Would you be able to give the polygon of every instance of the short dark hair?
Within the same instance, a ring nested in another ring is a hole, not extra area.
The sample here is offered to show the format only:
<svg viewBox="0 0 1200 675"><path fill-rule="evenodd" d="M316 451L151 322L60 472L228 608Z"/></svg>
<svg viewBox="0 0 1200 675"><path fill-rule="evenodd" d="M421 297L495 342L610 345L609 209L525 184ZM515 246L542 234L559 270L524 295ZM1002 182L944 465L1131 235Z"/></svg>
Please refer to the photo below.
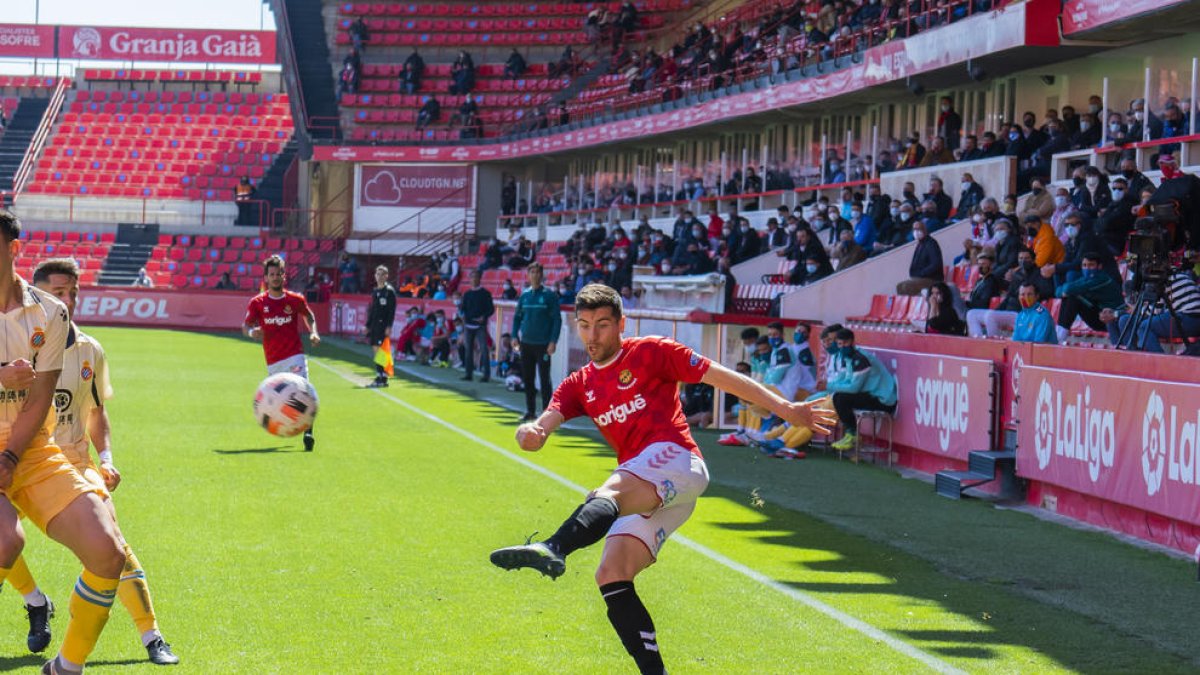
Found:
<svg viewBox="0 0 1200 675"><path fill-rule="evenodd" d="M32 276L32 281L35 285L44 282L48 282L51 275L60 274L68 276L77 281L79 277L79 269L77 264L74 259L68 258L52 258L39 263L35 269Z"/></svg>
<svg viewBox="0 0 1200 675"><path fill-rule="evenodd" d="M1081 256L1082 260L1089 260L1093 262L1100 263L1101 261L1101 257L1099 253L1094 251L1088 251Z"/></svg>
<svg viewBox="0 0 1200 675"><path fill-rule="evenodd" d="M854 341L855 335L851 329L843 328L839 330L838 329L835 339L840 340Z"/></svg>
<svg viewBox="0 0 1200 675"><path fill-rule="evenodd" d="M622 299L618 291L606 285L598 283L592 283L584 286L576 296L575 301L575 309L577 316L580 311L589 310L594 310L604 307L609 307L614 318L620 318L623 313Z"/></svg>
<svg viewBox="0 0 1200 675"><path fill-rule="evenodd" d="M824 338L831 334L835 334L840 331L844 328L839 322L834 324L830 325L823 328L820 334L820 338Z"/></svg>
<svg viewBox="0 0 1200 675"><path fill-rule="evenodd" d="M1042 293L1038 288L1036 284L1031 281L1024 281L1019 288L1029 287L1033 289L1036 296L1040 299L1042 299Z"/></svg>
<svg viewBox="0 0 1200 675"><path fill-rule="evenodd" d="M527 273L535 269L536 268L539 272L544 273L544 269L541 263L536 261L531 263L526 267Z"/></svg>
<svg viewBox="0 0 1200 675"><path fill-rule="evenodd" d="M19 238L21 231L21 224L15 215L7 211L0 211L0 235L7 244Z"/></svg>
<svg viewBox="0 0 1200 675"><path fill-rule="evenodd" d="M757 328L749 327L750 328L743 329L740 334L740 340L756 340L760 334Z"/></svg>
<svg viewBox="0 0 1200 675"><path fill-rule="evenodd" d="M284 260L281 256L277 255L272 255L263 260L262 265L264 274L272 267L278 267L282 273L287 268Z"/></svg>
<svg viewBox="0 0 1200 675"><path fill-rule="evenodd" d="M756 341L756 345L770 345L769 339L765 336L760 336Z"/></svg>
<svg viewBox="0 0 1200 675"><path fill-rule="evenodd" d="M774 321L766 325L768 329L773 329L782 331L784 327L780 321Z"/></svg>

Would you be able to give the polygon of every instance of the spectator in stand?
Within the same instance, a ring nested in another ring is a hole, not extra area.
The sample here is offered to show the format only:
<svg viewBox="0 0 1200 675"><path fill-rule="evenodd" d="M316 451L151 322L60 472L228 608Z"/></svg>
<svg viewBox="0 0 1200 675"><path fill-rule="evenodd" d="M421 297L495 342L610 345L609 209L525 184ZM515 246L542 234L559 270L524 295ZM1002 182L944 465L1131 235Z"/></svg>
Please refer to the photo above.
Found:
<svg viewBox="0 0 1200 675"><path fill-rule="evenodd" d="M919 133L914 131L905 142L904 146L904 150L897 164L897 170L901 170L920 167L926 155L926 150L919 140Z"/></svg>
<svg viewBox="0 0 1200 675"><path fill-rule="evenodd" d="M369 31L363 17L360 15L351 24L348 29L349 34L351 38L353 48L361 53L365 50L365 46L369 40Z"/></svg>
<svg viewBox="0 0 1200 675"><path fill-rule="evenodd" d="M926 199L921 205L918 219L926 225L927 231L931 234L943 228L947 223L938 217L936 202Z"/></svg>
<svg viewBox="0 0 1200 675"><path fill-rule="evenodd" d="M542 397L542 409L548 408L552 391L550 377L550 360L554 353L561 328L561 317L559 300L552 290L542 287L543 270L540 263L532 263L528 269L529 287L520 296L514 314L512 334L514 349L519 349L522 357L522 374L526 403L526 413L522 421L531 421L538 416L535 408L538 380Z"/></svg>
<svg viewBox="0 0 1200 675"><path fill-rule="evenodd" d="M620 287L620 292L624 309L636 309L639 303L639 298L633 291L630 285L627 284Z"/></svg>
<svg viewBox="0 0 1200 675"><path fill-rule="evenodd" d="M841 359L845 364L847 372L845 377L828 383L828 388L832 393L832 403L846 434L831 447L840 451L854 449L857 438L857 421L855 410L878 410L891 414L895 413L897 398L897 383L895 378L878 360L874 355L856 347L854 332L844 328L836 333L836 341Z"/></svg>
<svg viewBox="0 0 1200 675"><path fill-rule="evenodd" d="M414 49L412 54L407 58L402 67L399 78L401 91L409 95L413 95L420 89L424 68L424 61Z"/></svg>
<svg viewBox="0 0 1200 675"><path fill-rule="evenodd" d="M1092 166L1088 166L1084 171L1084 185L1076 190L1073 202L1080 213L1087 217L1089 223L1097 218L1101 212L1112 205L1112 194L1100 170Z"/></svg>
<svg viewBox="0 0 1200 675"><path fill-rule="evenodd" d="M931 145L928 151L919 165L921 167L927 167L954 163L956 160L952 152L947 148L944 140L940 137L934 137L931 141Z"/></svg>
<svg viewBox="0 0 1200 675"><path fill-rule="evenodd" d="M1005 156L1007 145L1005 141L998 138L997 134L990 131L984 133L981 139L979 148L983 158L988 158Z"/></svg>
<svg viewBox="0 0 1200 675"><path fill-rule="evenodd" d="M1104 243L1106 249L1113 255L1119 255L1124 252L1129 234L1132 230L1136 219L1135 211L1140 205L1138 192L1128 189L1128 183L1123 177L1113 178L1111 191L1113 202L1096 221L1094 230ZM1152 196L1154 188L1150 185L1149 190Z"/></svg>
<svg viewBox="0 0 1200 675"><path fill-rule="evenodd" d="M1019 287L1019 301L1021 309L1015 318L1012 338L1013 342L1028 342L1050 344L1058 344L1057 332L1052 315L1041 302L1042 298L1036 285L1028 282Z"/></svg>
<svg viewBox="0 0 1200 675"><path fill-rule="evenodd" d="M1138 98L1132 102L1128 116L1135 121L1129 127L1127 138L1129 142L1139 142L1146 139L1145 135L1148 128L1148 140L1156 140L1163 137L1163 122L1151 112L1147 113L1144 99Z"/></svg>
<svg viewBox="0 0 1200 675"><path fill-rule="evenodd" d="M930 185L929 192L923 196L923 201L933 201L936 207L936 215L939 221L946 223L950 217L953 207L953 202L950 196L944 192L942 179L935 177L930 179Z"/></svg>
<svg viewBox="0 0 1200 675"><path fill-rule="evenodd" d="M1104 332L1108 330L1106 323L1100 318L1100 312L1104 309L1117 310L1124 305L1120 284L1101 269L1101 257L1096 252L1084 253L1080 278L1057 287L1055 293L1056 297L1063 298L1059 313L1057 334L1059 343L1065 342L1076 319L1081 318L1093 330Z"/></svg>
<svg viewBox="0 0 1200 675"><path fill-rule="evenodd" d="M1039 221L1048 218L1055 212L1056 204L1054 197L1045 188L1045 182L1041 179L1033 179L1031 183L1031 195L1026 201L1024 209L1020 215L1023 221L1031 216L1036 216Z"/></svg>
<svg viewBox="0 0 1200 675"><path fill-rule="evenodd" d="M892 159L892 155L890 151L884 150L879 153L879 158L876 165L877 176L879 174L891 172L896 170L896 164Z"/></svg>
<svg viewBox="0 0 1200 675"><path fill-rule="evenodd" d="M1097 147L1100 142L1102 131L1101 125L1092 113L1085 113L1080 116L1079 131L1072 136L1070 143L1072 149L1085 149Z"/></svg>
<svg viewBox="0 0 1200 675"><path fill-rule="evenodd" d="M978 145L978 140L975 135L969 134L963 138L963 142L960 148L954 151L957 161L962 162L972 161L985 158L984 152Z"/></svg>
<svg viewBox="0 0 1200 675"><path fill-rule="evenodd" d="M547 70L550 78L557 78L565 76L573 76L575 71L575 55L572 46L568 45L564 50L558 61L549 64Z"/></svg>
<svg viewBox="0 0 1200 675"><path fill-rule="evenodd" d="M864 257L866 252L873 249L876 236L876 230L874 222L870 216L864 213L862 204L854 201L849 214L849 223L853 229L853 239L863 252Z"/></svg>
<svg viewBox="0 0 1200 675"><path fill-rule="evenodd" d="M456 113L450 118L450 125L460 124L465 125L467 117L473 113L477 115L479 111L477 103L474 96L466 96L458 108Z"/></svg>
<svg viewBox="0 0 1200 675"><path fill-rule="evenodd" d="M842 229L839 235L839 241L833 248L829 255L831 259L838 260L838 271L842 270L861 262L867 258L866 252L855 240L853 231L848 229Z"/></svg>
<svg viewBox="0 0 1200 675"><path fill-rule="evenodd" d="M913 224L913 236L917 243L910 265L908 279L897 284L897 294L904 295L918 295L936 283L944 280L944 263L941 249L938 243L928 232L925 223L918 221Z"/></svg>
<svg viewBox="0 0 1200 675"><path fill-rule="evenodd" d="M671 262L670 272L675 275L689 275L704 274L713 270L712 259L700 249L700 243L693 239L689 239L684 246L682 255L676 255ZM667 268L664 262L664 269L663 274L667 274Z"/></svg>
<svg viewBox="0 0 1200 675"><path fill-rule="evenodd" d="M845 172L842 165L841 159L836 155L836 151L831 151L832 155L827 162L827 168L824 174L824 183L828 185L843 183L847 180Z"/></svg>
<svg viewBox="0 0 1200 675"><path fill-rule="evenodd" d="M479 139L483 137L483 133L482 122L478 114L474 112L470 112L466 116L463 121L460 131L460 139Z"/></svg>
<svg viewBox="0 0 1200 675"><path fill-rule="evenodd" d="M1200 336L1200 289L1192 276L1182 271L1175 271L1168 278L1165 289L1167 298L1179 321L1159 305L1153 315L1141 320L1136 331L1125 339L1130 349L1158 353L1164 353L1161 341L1181 338L1188 342ZM1119 314L1112 310L1101 311L1101 319L1109 326L1110 340L1116 345L1121 334L1126 332L1131 316L1128 312Z"/></svg>
<svg viewBox="0 0 1200 675"><path fill-rule="evenodd" d="M954 306L954 296L949 286L943 282L936 282L929 289L929 317L925 324L924 333L962 336L967 334L966 325L959 316Z"/></svg>
<svg viewBox="0 0 1200 675"><path fill-rule="evenodd" d="M450 73L452 82L449 91L452 95L464 95L474 91L476 79L476 69L472 58L465 50L461 50L456 59L452 64Z"/></svg>
<svg viewBox="0 0 1200 675"><path fill-rule="evenodd" d="M1064 246L1050 225L1035 215L1029 215L1024 220L1024 228L1026 233L1028 246L1034 251L1036 265L1040 268L1048 264L1056 264L1063 261L1065 254Z"/></svg>
<svg viewBox="0 0 1200 675"><path fill-rule="evenodd" d="M936 135L943 139L946 148L952 151L958 149L960 141L962 128L962 118L953 108L953 101L951 97L945 96L940 99L940 113L938 117Z"/></svg>
<svg viewBox="0 0 1200 675"><path fill-rule="evenodd" d="M749 221L744 218L739 218L739 233L737 250L732 255L732 263L737 264L749 260L759 255L762 250L762 239L757 231L750 226Z"/></svg>
<svg viewBox="0 0 1200 675"><path fill-rule="evenodd" d="M343 65L343 68L338 77L338 94L339 100L342 96L356 94L359 84L360 74L353 64L348 62Z"/></svg>
<svg viewBox="0 0 1200 675"><path fill-rule="evenodd" d="M821 253L808 253L803 262L794 269L790 280L793 285L808 285L833 274L834 270L829 257L822 247Z"/></svg>
<svg viewBox="0 0 1200 675"><path fill-rule="evenodd" d="M1001 281L995 274L993 270L994 260L994 254L985 251L977 256L977 262L979 277L966 300L966 306L968 311L980 309L985 310L990 309L992 300L1001 295Z"/></svg>
<svg viewBox="0 0 1200 675"><path fill-rule="evenodd" d="M430 95L425 101L417 114L416 129L421 130L432 123L439 121L441 113L441 104L435 96Z"/></svg>
<svg viewBox="0 0 1200 675"><path fill-rule="evenodd" d="M763 239L762 243L765 248L777 252L786 249L788 245L788 232L779 226L779 220L774 217L768 219L767 224L767 232L763 235Z"/></svg>
<svg viewBox="0 0 1200 675"><path fill-rule="evenodd" d="M1055 208L1050 217L1050 224L1055 233L1062 241L1066 241L1065 226L1066 218L1078 212L1070 197L1069 191L1065 188L1058 188L1054 200Z"/></svg>
<svg viewBox="0 0 1200 675"><path fill-rule="evenodd" d="M503 282L501 294L501 299L506 300L516 300L518 297L518 293L511 280L506 278Z"/></svg>
<svg viewBox="0 0 1200 675"><path fill-rule="evenodd" d="M743 194L757 194L763 192L763 185L761 177L757 173L755 167L747 167L744 182L742 188Z"/></svg>
<svg viewBox="0 0 1200 675"><path fill-rule="evenodd" d="M3 105L0 105L0 132L6 129L8 123L5 111Z"/></svg>
<svg viewBox="0 0 1200 675"><path fill-rule="evenodd" d="M236 290L236 284L232 280L229 272L223 272L218 282L214 287L215 290Z"/></svg>
<svg viewBox="0 0 1200 675"><path fill-rule="evenodd" d="M1065 221L1064 232L1067 238L1064 244L1064 260L1056 265L1046 265L1042 274L1054 279L1057 286L1074 281L1079 277L1082 269L1083 257L1088 254L1096 255L1100 262L1100 269L1118 281L1120 279L1119 271L1114 257L1093 232L1089 221L1077 214L1073 214Z"/></svg>
<svg viewBox="0 0 1200 675"><path fill-rule="evenodd" d="M1008 290L1000 304L995 310L979 309L969 309L966 316L969 335L973 337L999 337L1012 331L1022 306L1020 302L1019 289L1025 285L1033 285L1041 297L1049 298L1054 294L1054 281L1043 276L1034 261L1033 251L1027 248L1021 248L1018 253L1018 264L1006 273L1005 278L1008 285Z"/></svg>
<svg viewBox="0 0 1200 675"><path fill-rule="evenodd" d="M490 360L488 349L488 323L494 312L492 294L482 286L482 273L477 270L470 275L471 287L462 297L461 312L465 334L464 338L465 348L464 360L465 374L462 379L469 381L473 380L474 369L478 362L482 382L489 382L491 373Z"/></svg>
<svg viewBox="0 0 1200 675"><path fill-rule="evenodd" d="M361 269L357 261L350 257L349 253L342 252L338 269L339 285L340 292L346 294L352 294L360 292L361 273Z"/></svg>
<svg viewBox="0 0 1200 675"><path fill-rule="evenodd" d="M1113 112L1108 115L1108 130L1106 136L1106 146L1123 146L1132 141L1129 135L1129 127L1124 121L1124 117L1118 112Z"/></svg>
<svg viewBox="0 0 1200 675"><path fill-rule="evenodd" d="M995 254L995 273L1002 278L1019 263L1019 253L1023 246L1020 237L1015 235L1013 223L1006 218L998 218L993 228L992 244Z"/></svg>
<svg viewBox="0 0 1200 675"><path fill-rule="evenodd" d="M523 76L526 72L528 67L525 59L515 47L506 60L503 75L504 79L517 79Z"/></svg>
<svg viewBox="0 0 1200 675"><path fill-rule="evenodd" d="M963 173L960 188L960 199L956 211L956 216L961 219L975 212L980 206L985 196L983 187L975 181L971 173Z"/></svg>

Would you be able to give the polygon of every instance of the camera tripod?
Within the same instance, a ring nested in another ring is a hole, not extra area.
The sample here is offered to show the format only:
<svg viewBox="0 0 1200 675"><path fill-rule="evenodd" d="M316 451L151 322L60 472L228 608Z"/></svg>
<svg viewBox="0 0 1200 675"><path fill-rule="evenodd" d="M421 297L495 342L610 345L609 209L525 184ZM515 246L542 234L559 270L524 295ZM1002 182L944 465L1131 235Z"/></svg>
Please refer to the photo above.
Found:
<svg viewBox="0 0 1200 675"><path fill-rule="evenodd" d="M1174 307L1169 294L1165 292L1164 286L1170 279L1142 281L1128 320L1120 332L1116 345L1117 349L1144 351L1147 341L1152 338L1149 321L1155 314L1155 308L1160 299L1171 319L1173 334L1177 335L1184 341L1185 353L1191 354L1195 344L1188 341L1180 318ZM1138 338L1138 331L1144 321L1146 326L1140 337L1140 342L1134 343Z"/></svg>

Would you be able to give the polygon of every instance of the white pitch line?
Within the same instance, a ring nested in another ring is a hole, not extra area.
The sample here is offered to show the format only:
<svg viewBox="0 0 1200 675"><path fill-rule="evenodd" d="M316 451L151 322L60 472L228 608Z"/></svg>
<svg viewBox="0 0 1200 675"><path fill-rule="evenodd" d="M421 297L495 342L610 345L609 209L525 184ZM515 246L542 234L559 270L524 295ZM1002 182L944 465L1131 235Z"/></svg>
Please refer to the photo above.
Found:
<svg viewBox="0 0 1200 675"><path fill-rule="evenodd" d="M773 579L677 532L672 539L723 566L801 603L870 638L884 643L898 652L919 661L939 673L966 675L964 671L876 627L837 609L804 592ZM558 474L478 436L469 431L419 408L380 389L372 389L373 392L413 413L460 435L550 479L578 493L588 493L587 489ZM329 365L318 359L313 358L312 362L354 384L362 385L368 378L358 377Z"/></svg>

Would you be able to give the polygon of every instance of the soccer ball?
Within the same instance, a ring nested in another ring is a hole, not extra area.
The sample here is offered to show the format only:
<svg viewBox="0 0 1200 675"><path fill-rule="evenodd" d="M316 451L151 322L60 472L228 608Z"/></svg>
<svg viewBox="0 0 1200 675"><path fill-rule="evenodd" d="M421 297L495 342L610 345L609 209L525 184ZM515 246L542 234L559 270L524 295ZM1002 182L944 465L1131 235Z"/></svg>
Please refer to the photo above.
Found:
<svg viewBox="0 0 1200 675"><path fill-rule="evenodd" d="M314 387L306 379L291 373L279 373L267 377L258 387L254 400L253 408L255 417L263 428L273 435L284 437L294 436L310 429L317 413L319 401Z"/></svg>

